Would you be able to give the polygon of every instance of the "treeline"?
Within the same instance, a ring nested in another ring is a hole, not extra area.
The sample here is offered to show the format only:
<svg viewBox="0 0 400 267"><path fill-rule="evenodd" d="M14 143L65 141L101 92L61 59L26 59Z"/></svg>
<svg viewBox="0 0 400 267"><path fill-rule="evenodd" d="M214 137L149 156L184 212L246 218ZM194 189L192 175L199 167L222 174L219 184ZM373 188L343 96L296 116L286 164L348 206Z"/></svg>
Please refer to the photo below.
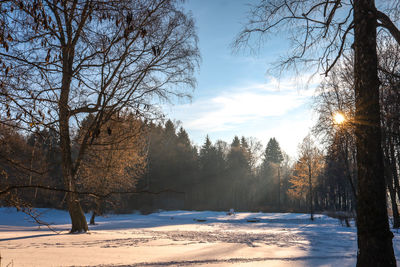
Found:
<svg viewBox="0 0 400 267"><path fill-rule="evenodd" d="M68 208L66 200L68 193L75 193L83 202L83 206L86 211L92 211L95 215L110 211L119 212L125 212L129 210L129 198L120 192L135 192L136 181L144 175L147 158L145 134L146 124L131 113L126 113L112 119L101 127L89 137L90 146L86 150L85 155L79 155L79 144L84 136L85 129L93 120L92 115L86 118L72 139L71 152L74 158L81 156L82 160L79 166L73 166L77 169L76 188L73 192L63 183L62 160L58 132L51 130L32 131L29 135L20 134L15 125L9 126L2 124L0 128L0 176L0 204L8 206L13 206L23 209L34 207L46 207L64 209Z"/></svg>
<svg viewBox="0 0 400 267"><path fill-rule="evenodd" d="M230 144L220 140L213 144L207 136L202 146L198 148L192 144L186 131L181 126L178 130L169 119L164 125L152 125L150 131L147 172L144 178L139 181L138 189L148 189L153 192L158 192L168 189L167 193L145 196L139 195L134 197L135 201L134 207L140 209L191 209L228 210L232 207L236 210L278 210L280 201L282 207L287 205L286 188L279 188L278 179L279 163L284 160L278 144L274 138L270 140L267 149L261 156L261 146L259 142L251 138L235 137ZM287 181L289 172L286 167L281 174L281 186Z"/></svg>
<svg viewBox="0 0 400 267"><path fill-rule="evenodd" d="M96 214L107 212L128 212L134 210L149 212L159 209L225 210L229 209L255 211L295 211L312 213L326 210L354 212L356 208L357 182L357 155L355 125L363 122L361 118L355 118L355 103L352 55L339 62L318 88L314 101L314 108L319 116L311 135L307 136L299 146L297 159L292 160L282 152L276 139L271 137L265 149L255 138L236 137L228 143L221 140L212 143L208 136L200 146L194 145L184 128L168 120L164 123L150 123L139 115L127 112L112 116L108 122L93 130L85 129L94 122L94 118L86 117L72 135L72 151L73 159L81 157L77 172L75 190L82 201L83 208ZM9 191L1 195L2 205L31 205L37 207L66 208L67 187L62 179L60 139L56 130L33 127L29 134L20 132L18 124L10 125L2 123L0 130L1 144L0 159L1 177L0 184L2 191L13 185L33 187ZM395 228L400 226L398 206L400 199L399 171L400 153L400 83L398 46L383 38L379 47L380 76L381 140L388 201ZM80 146L84 137L89 145L84 154L79 156ZM34 187L36 185L61 189L57 191ZM341 120L334 120L339 113Z"/></svg>
<svg viewBox="0 0 400 267"><path fill-rule="evenodd" d="M36 207L65 208L63 196L59 191L45 190L28 186L40 185L52 188L64 188L61 177L62 174L60 165L61 159L57 134L53 131L40 131L27 136L18 132L15 127L0 124L0 168L1 172L0 185L2 193L0 200L2 205L21 207L31 206ZM15 189L11 191L6 191L9 186L25 186L29 188L26 189Z"/></svg>
<svg viewBox="0 0 400 267"><path fill-rule="evenodd" d="M200 147L193 145L187 133L182 126L178 128L169 119L165 124L151 125L149 129L147 170L143 178L138 181L137 189L164 193L132 196L132 208L147 211L159 209L229 210L231 208L244 211L290 212L341 211L355 211L355 198L352 191L352 183L349 182L346 169L338 158L331 153L338 153L333 147L327 154L323 153L311 136L307 136L299 146L299 153L298 160L293 160L281 150L278 141L274 138L270 138L264 150L260 142L253 138L239 137L235 136L231 143L220 140L212 143L208 135Z"/></svg>
<svg viewBox="0 0 400 267"><path fill-rule="evenodd" d="M253 138L235 137L230 144L221 140L212 143L208 135L200 147L194 145L183 127L179 127L170 120L163 123L146 123L129 113L114 119L92 135L91 146L79 166L77 188L84 210L93 212L93 217L108 212L130 212L137 209L145 213L161 209L213 210L266 211L270 212L285 211L310 212L328 210L354 210L354 197L345 174L337 161L323 154L316 146L309 135L299 147L299 159L293 162L280 148L278 141L274 138L270 138L266 148L262 147L261 142ZM12 185L32 185L33 188L17 189L2 200L3 205L27 203L35 207L67 208L65 200L68 192L57 191L33 187L39 184L51 188L63 189L60 151L57 133L52 131L43 131L24 136L15 131L15 127L1 127L2 153L0 163L3 171L2 188ZM74 137L73 154L77 156L78 151L76 147L81 137L79 129ZM84 120L83 127L92 121L90 116Z"/></svg>
<svg viewBox="0 0 400 267"><path fill-rule="evenodd" d="M290 173L290 163L287 156L283 156L278 143L274 138L270 139L267 148L263 152L260 142L253 138L237 137L229 144L223 141L218 141L213 144L208 137L200 148L193 145L186 131L181 126L178 130L170 119L164 124L149 124L126 115L120 121L105 125L99 132L94 133L91 147L86 153L78 172L76 190L83 201L82 206L87 211L91 210L96 214L101 214L107 211L126 212L136 209L148 212L160 209L199 209L226 210L232 208L236 210L260 210L277 211L282 208L290 209L290 203L287 192ZM19 205L28 203L35 207L66 208L65 198L68 193L62 191L65 187L62 181L61 159L57 133L53 131L45 131L35 132L27 136L19 133L16 128L2 125L1 130L1 151L0 166L2 170L1 189L11 186L29 187L16 189L2 197L2 205ZM73 154L78 157L79 129L74 137ZM82 124L82 128L92 120L89 116ZM45 189L41 187L60 189L56 191Z"/></svg>

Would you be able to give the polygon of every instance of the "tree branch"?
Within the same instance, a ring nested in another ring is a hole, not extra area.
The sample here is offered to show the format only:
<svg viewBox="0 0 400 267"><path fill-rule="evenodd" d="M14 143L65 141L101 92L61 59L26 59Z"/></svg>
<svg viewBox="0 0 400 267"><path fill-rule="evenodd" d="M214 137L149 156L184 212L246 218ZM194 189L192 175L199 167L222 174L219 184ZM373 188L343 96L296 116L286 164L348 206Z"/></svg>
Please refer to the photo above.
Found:
<svg viewBox="0 0 400 267"><path fill-rule="evenodd" d="M378 25L381 26L388 30L393 37L400 46L400 31L396 26L386 14L378 10L376 10L376 13L377 19L382 23Z"/></svg>
<svg viewBox="0 0 400 267"><path fill-rule="evenodd" d="M4 189L0 191L0 196L1 196L10 192L13 190L33 188L66 193L72 193L80 195L89 195L97 198L102 199L106 198L112 195L119 194L145 194L158 195L164 193L170 192L180 194L186 194L185 192L179 191L172 189L165 189L158 191L143 190L135 191L112 191L105 194L100 194L95 192L85 191L81 191L71 190L59 188L55 188L47 186L39 185L12 185L8 186Z"/></svg>

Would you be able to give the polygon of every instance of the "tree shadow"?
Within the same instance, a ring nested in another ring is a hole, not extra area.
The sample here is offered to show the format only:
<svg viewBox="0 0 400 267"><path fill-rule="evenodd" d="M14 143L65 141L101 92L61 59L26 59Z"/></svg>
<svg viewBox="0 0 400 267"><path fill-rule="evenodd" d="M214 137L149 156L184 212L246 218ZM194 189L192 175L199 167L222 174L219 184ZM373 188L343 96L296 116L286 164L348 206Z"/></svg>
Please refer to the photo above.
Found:
<svg viewBox="0 0 400 267"><path fill-rule="evenodd" d="M16 240L20 240L34 238L41 237L54 236L59 235L63 235L65 234L50 233L48 234L43 234L31 235L15 237L7 238L0 238L0 242Z"/></svg>

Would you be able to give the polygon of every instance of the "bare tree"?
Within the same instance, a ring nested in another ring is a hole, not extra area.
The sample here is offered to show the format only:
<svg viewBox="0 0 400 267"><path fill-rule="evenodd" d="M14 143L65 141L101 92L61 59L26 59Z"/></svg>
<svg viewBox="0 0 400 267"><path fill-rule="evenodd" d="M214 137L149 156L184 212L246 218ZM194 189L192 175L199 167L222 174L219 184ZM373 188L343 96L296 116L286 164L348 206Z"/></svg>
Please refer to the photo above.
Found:
<svg viewBox="0 0 400 267"><path fill-rule="evenodd" d="M47 128L57 131L59 135L65 189L71 192L76 191L77 174L87 149L101 133L102 127L115 115L125 110L131 110L139 116L154 116L157 112L153 104L156 99L168 100L173 96L186 96L185 88L194 86L193 72L198 65L199 54L193 20L179 8L179 1L171 0L126 0L108 1L86 0L49 0L21 1L5 1L1 8L2 34L0 56L3 66L0 76L1 81L1 112L8 115L1 118L2 124L8 124L12 121L18 121L18 127L26 131ZM87 231L87 224L77 194L68 193L68 207L72 223L71 232ZM88 113L94 117L91 124L86 127L81 139L76 157L72 157L71 147L72 137Z"/></svg>
<svg viewBox="0 0 400 267"><path fill-rule="evenodd" d="M319 116L318 121L314 128L314 132L323 135L325 143L333 148L333 143L339 154L344 162L346 175L356 196L354 186L352 166L356 164L355 157L356 153L355 149L354 122L355 102L352 60L353 55L351 55L342 60L331 71L318 89L318 93L314 100L314 107ZM387 35L381 34L379 41L378 50L380 89L381 122L382 138L382 145L384 157L385 174L387 186L391 200L392 211L393 215L393 228L398 228L400 225L400 219L397 206L396 195L398 180L395 152L397 150L395 145L398 134L398 108L399 104L398 91L398 74L399 64L398 51L400 46L392 41ZM344 117L344 121L340 123L334 121L335 114L340 114Z"/></svg>
<svg viewBox="0 0 400 267"><path fill-rule="evenodd" d="M396 193L399 201L400 198L399 174L398 157L400 149L399 145L400 135L400 130L399 126L400 120L400 93L399 89L400 81L400 58L399 54L400 50L400 45L389 38L389 36L383 36L380 41L380 45L378 50L379 54L379 76L381 83L381 90L380 94L381 100L381 114L382 136L382 142L385 159L385 171L387 179L387 184L390 195L393 214L393 228L400 228L400 217L397 204Z"/></svg>
<svg viewBox="0 0 400 267"><path fill-rule="evenodd" d="M295 163L294 168L294 172L289 182L293 185L289 190L289 192L293 197L301 198L307 194L308 203L310 214L310 219L314 221L314 211L313 190L316 186L318 182L318 177L321 173L324 165L322 152L315 146L315 144L310 135L309 135L304 138L303 142L299 146L299 160Z"/></svg>
<svg viewBox="0 0 400 267"><path fill-rule="evenodd" d="M393 236L389 228L386 206L386 194L381 140L379 94L378 64L376 47L377 43L376 39L378 26L386 30L400 44L400 32L390 17L397 18L399 5L396 1L385 1L386 6L382 6L377 9L374 0L336 0L332 1L318 0L303 1L289 0L261 0L259 4L253 7L250 20L236 40L236 47L248 43L255 32L268 36L275 31L286 29L291 33L293 50L289 57L282 61L283 66L300 66L295 63L314 63L327 74L337 62L344 52L350 49L354 49L354 57L355 127L357 154L358 184L357 195L357 211L358 247L357 266L396 266L392 243Z"/></svg>
<svg viewBox="0 0 400 267"><path fill-rule="evenodd" d="M338 62L321 84L317 90L317 94L314 98L314 109L318 115L318 120L316 124L313 128L313 132L322 138L324 143L330 146L335 145L339 150L340 157L344 162L345 166L346 178L349 182L354 197L356 197L355 176L356 154L354 126L355 108L355 104L353 70L352 66L353 64L351 57L347 57ZM337 122L335 119L336 116L343 116L343 121Z"/></svg>

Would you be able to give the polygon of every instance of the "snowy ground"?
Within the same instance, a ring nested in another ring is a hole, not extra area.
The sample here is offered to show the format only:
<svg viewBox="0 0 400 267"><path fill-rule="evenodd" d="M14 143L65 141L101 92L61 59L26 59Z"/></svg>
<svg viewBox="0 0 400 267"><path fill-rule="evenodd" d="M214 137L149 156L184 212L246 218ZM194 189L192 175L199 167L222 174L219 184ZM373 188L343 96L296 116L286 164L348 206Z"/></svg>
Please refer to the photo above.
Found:
<svg viewBox="0 0 400 267"><path fill-rule="evenodd" d="M311 222L307 214L242 213L230 217L222 212L169 211L145 215L134 214L128 215L115 215L97 218L97 225L91 226L89 234L67 234L69 220L68 213L56 210L40 209L42 219L53 224L53 229L62 232L58 234L43 226L39 228L24 214L15 212L15 209L0 208L0 248L1 258L0 266L342 266L355 266L356 256L356 229L343 227L338 220L317 214L315 222ZM400 233L395 233L394 244L397 257L400 260Z"/></svg>

